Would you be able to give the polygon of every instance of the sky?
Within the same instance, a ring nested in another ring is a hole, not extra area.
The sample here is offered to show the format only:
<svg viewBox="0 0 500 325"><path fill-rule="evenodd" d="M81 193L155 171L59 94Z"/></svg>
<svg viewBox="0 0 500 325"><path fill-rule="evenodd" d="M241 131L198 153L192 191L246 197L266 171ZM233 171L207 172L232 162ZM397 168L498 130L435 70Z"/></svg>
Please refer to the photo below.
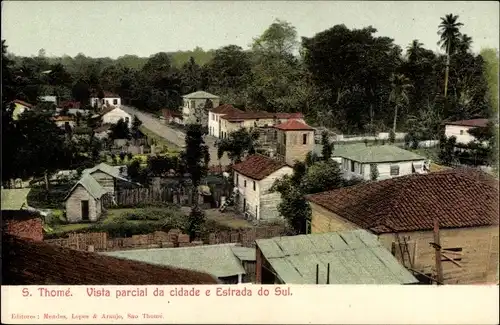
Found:
<svg viewBox="0 0 500 325"><path fill-rule="evenodd" d="M404 48L414 39L418 39L427 48L438 52L438 27L441 17L449 13L456 14L464 25L461 31L473 38L473 51L477 52L486 47L499 48L499 2L495 1L327 1L16 1L2 1L2 39L6 40L9 52L25 56L37 55L38 51L43 48L48 56L74 55L81 53L93 57L117 57L128 54L146 57L159 52L171 52L181 50L191 50L198 46L206 50L219 48L226 45L235 44L245 48L276 19L288 21L295 27L299 36L310 37L337 24L344 24L349 28L361 28L371 25L378 30L377 35L392 37L396 43Z"/></svg>

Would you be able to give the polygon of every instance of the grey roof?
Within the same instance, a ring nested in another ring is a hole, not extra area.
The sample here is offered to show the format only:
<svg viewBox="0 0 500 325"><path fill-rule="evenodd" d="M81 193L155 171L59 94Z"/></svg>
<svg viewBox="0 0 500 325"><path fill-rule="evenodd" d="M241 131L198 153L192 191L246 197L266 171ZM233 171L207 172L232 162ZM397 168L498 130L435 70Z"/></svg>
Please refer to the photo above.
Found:
<svg viewBox="0 0 500 325"><path fill-rule="evenodd" d="M410 151L405 150L393 145L369 145L367 146L363 143L359 144L355 144L339 145L334 147L333 157L340 157L363 163L372 163L393 162L406 161L425 160L426 158Z"/></svg>
<svg viewBox="0 0 500 325"><path fill-rule="evenodd" d="M30 188L23 188L19 189L1 189L1 210L19 210L25 206L27 206L27 198L29 191L30 193Z"/></svg>
<svg viewBox="0 0 500 325"><path fill-rule="evenodd" d="M154 264L174 267L207 273L211 274L219 278L245 274L245 271L237 257L233 254L232 247L235 244L222 244L220 245L206 245L189 247L169 248L145 249L107 252L102 254L111 256Z"/></svg>
<svg viewBox="0 0 500 325"><path fill-rule="evenodd" d="M376 236L364 230L359 229L350 231L282 237L277 237L269 239L261 239L256 241L257 245L278 276L287 284L316 284L316 265L319 265L319 283L325 285L328 262L330 266L330 284L403 284L418 283L417 279L397 261L395 257L381 245Z"/></svg>
<svg viewBox="0 0 500 325"><path fill-rule="evenodd" d="M94 199L98 199L102 197L103 195L107 193L107 191L89 174L83 174L83 175L80 179L71 189L68 193L64 200L66 201L70 196L73 191L80 185L83 186Z"/></svg>
<svg viewBox="0 0 500 325"><path fill-rule="evenodd" d="M204 91L197 91L183 96L181 97L188 99L218 99L219 97L217 96Z"/></svg>
<svg viewBox="0 0 500 325"><path fill-rule="evenodd" d="M91 174L97 171L100 171L105 173L117 179L128 182L132 182L131 181L127 179L120 174L119 168L114 167L109 165L105 163L101 163L91 168L83 170L82 174Z"/></svg>
<svg viewBox="0 0 500 325"><path fill-rule="evenodd" d="M255 261L256 259L256 252L255 248L251 248L239 246L231 246L232 250L236 257L242 261Z"/></svg>

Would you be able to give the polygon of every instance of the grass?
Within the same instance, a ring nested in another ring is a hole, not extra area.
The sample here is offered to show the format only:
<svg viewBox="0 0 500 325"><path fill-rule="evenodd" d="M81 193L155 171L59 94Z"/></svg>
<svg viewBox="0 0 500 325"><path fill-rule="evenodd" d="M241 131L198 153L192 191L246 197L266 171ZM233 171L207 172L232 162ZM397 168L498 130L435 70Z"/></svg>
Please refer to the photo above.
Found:
<svg viewBox="0 0 500 325"><path fill-rule="evenodd" d="M140 130L143 134L147 136L147 138L155 140L156 143L164 149L166 149L168 154L176 155L180 152L181 148L178 147L178 146L162 137L150 130L143 126L140 126Z"/></svg>

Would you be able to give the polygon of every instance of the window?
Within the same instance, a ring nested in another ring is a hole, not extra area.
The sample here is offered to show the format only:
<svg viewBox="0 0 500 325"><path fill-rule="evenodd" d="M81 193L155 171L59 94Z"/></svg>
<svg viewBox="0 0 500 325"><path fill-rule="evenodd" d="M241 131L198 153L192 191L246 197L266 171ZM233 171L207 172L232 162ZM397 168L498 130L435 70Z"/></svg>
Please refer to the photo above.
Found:
<svg viewBox="0 0 500 325"><path fill-rule="evenodd" d="M286 133L283 133L283 144L286 145Z"/></svg>
<svg viewBox="0 0 500 325"><path fill-rule="evenodd" d="M394 165L390 166L390 175L393 176L398 176L399 174L399 166L397 165Z"/></svg>
<svg viewBox="0 0 500 325"><path fill-rule="evenodd" d="M239 183L239 176L237 173L236 178L236 184L238 187Z"/></svg>
<svg viewBox="0 0 500 325"><path fill-rule="evenodd" d="M191 100L191 108L195 108L195 100Z"/></svg>
<svg viewBox="0 0 500 325"><path fill-rule="evenodd" d="M460 135L463 135L464 134L464 130L460 130Z"/></svg>
<svg viewBox="0 0 500 325"><path fill-rule="evenodd" d="M246 180L244 180L244 186L245 188L247 183Z"/></svg>
<svg viewBox="0 0 500 325"><path fill-rule="evenodd" d="M256 188L256 183L257 182L253 181L253 189L255 192Z"/></svg>
<svg viewBox="0 0 500 325"><path fill-rule="evenodd" d="M355 162L353 161L351 161L351 172L355 172Z"/></svg>
<svg viewBox="0 0 500 325"><path fill-rule="evenodd" d="M117 105L118 104L118 100L117 99L113 99L113 105Z"/></svg>
<svg viewBox="0 0 500 325"><path fill-rule="evenodd" d="M445 262L449 262L452 263L451 258L453 261L457 261L457 262L462 260L462 248L443 248L441 252L441 261Z"/></svg>
<svg viewBox="0 0 500 325"><path fill-rule="evenodd" d="M307 144L307 134L303 134L302 140L302 144Z"/></svg>

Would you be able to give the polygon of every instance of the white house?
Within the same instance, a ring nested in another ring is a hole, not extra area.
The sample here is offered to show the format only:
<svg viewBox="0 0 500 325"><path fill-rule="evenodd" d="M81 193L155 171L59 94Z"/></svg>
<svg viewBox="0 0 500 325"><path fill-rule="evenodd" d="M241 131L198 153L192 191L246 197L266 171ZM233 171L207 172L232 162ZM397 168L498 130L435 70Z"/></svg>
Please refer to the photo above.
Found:
<svg viewBox="0 0 500 325"><path fill-rule="evenodd" d="M131 115L120 108L116 107L115 108L111 107L106 109L100 114L102 114L101 116L102 124L115 124L121 119L128 123L129 129L132 125L132 117Z"/></svg>
<svg viewBox="0 0 500 325"><path fill-rule="evenodd" d="M182 108L183 122L185 124L200 123L205 126L208 126L208 110L212 108L218 107L221 99L217 96L204 91L197 91L183 96L183 104ZM208 104L209 108L206 108Z"/></svg>
<svg viewBox="0 0 500 325"><path fill-rule="evenodd" d="M335 147L332 159L338 162L343 173L346 178L358 177L367 180L371 179L371 173L372 166L376 166L379 174L377 180L387 179L417 173L425 173L427 170L427 159L417 154L392 145L376 145L354 144L349 144L345 145L339 145Z"/></svg>
<svg viewBox="0 0 500 325"><path fill-rule="evenodd" d="M277 220L280 216L277 207L281 199L280 193L272 193L269 191L275 180L287 175L293 174L293 169L284 163L260 154L256 154L249 157L242 162L233 166L235 191L238 195L235 201L238 209L243 212L252 219L259 220Z"/></svg>
<svg viewBox="0 0 500 325"><path fill-rule="evenodd" d="M41 96L37 99L39 99L39 101L44 102L49 102L54 104L57 105L57 96L50 96L46 95L48 96Z"/></svg>
<svg viewBox="0 0 500 325"><path fill-rule="evenodd" d="M208 127L209 135L211 135L218 138L222 138L223 136L221 133L221 123L224 123L220 118L226 115L230 115L244 112L236 108L230 104L224 104L209 110L208 123Z"/></svg>
<svg viewBox="0 0 500 325"><path fill-rule="evenodd" d="M454 136L456 137L456 143L467 144L470 142L475 140L475 137L468 133L469 130L479 127L486 127L488 123L489 119L473 119L469 120L464 120L452 122L445 122L445 136L448 138Z"/></svg>
<svg viewBox="0 0 500 325"><path fill-rule="evenodd" d="M118 109L121 105L121 98L119 95L106 91L104 91L104 97L101 99L94 95L94 96L90 98L90 103L92 107L96 107L100 108L104 106L111 107L109 106L118 107Z"/></svg>
<svg viewBox="0 0 500 325"><path fill-rule="evenodd" d="M76 122L74 117L70 116L56 116L52 118L53 121L58 127L63 128L65 128L67 124L68 125L72 128L73 128L76 126Z"/></svg>

